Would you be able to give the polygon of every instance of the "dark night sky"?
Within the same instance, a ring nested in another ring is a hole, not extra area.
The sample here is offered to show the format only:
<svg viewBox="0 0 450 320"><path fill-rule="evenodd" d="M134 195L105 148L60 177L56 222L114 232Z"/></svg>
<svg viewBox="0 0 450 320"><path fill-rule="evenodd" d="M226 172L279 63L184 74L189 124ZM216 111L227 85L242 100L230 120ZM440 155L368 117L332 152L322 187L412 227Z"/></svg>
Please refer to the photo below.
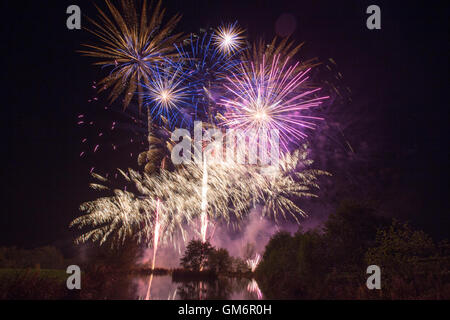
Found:
<svg viewBox="0 0 450 320"><path fill-rule="evenodd" d="M308 57L317 57L322 60L332 57L336 60L345 82L353 91L351 111L356 118L360 107L370 111L363 116L374 117L363 133L378 137L373 151L374 166L386 166L394 169L397 177L396 184L390 182L374 192L394 199L391 215L399 214L438 238L448 237L449 228L447 127L448 123L448 9L436 1L425 1L418 4L401 1L278 1L164 0L169 14L184 13L178 31L195 32L201 27L216 26L223 22L238 20L241 25L248 29L250 36L263 35L268 39L274 36L275 22L282 13L291 13L297 19L297 28L292 37L307 44L303 53ZM4 146L3 159L2 204L0 228L0 245L14 245L32 247L50 244L64 245L70 241L70 233L67 229L68 224L78 213L79 204L90 197L88 167L79 158L80 132L76 125L76 116L87 107L87 100L93 96L91 81L99 80L104 73L91 65L92 60L80 56L76 51L89 37L85 31L69 31L66 27L66 8L71 4L79 4L84 15L95 17L95 10L91 1L69 1L2 1L2 89L3 103L1 120ZM379 4L382 12L382 30L370 31L365 26L366 17L365 10L369 4Z"/></svg>

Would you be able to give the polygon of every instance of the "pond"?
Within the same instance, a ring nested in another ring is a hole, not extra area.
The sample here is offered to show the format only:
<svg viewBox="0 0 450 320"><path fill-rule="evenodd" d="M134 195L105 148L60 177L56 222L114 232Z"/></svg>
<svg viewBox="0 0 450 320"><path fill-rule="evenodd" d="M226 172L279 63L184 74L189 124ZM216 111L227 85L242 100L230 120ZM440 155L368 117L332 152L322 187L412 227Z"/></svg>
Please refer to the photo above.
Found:
<svg viewBox="0 0 450 320"><path fill-rule="evenodd" d="M241 300L252 300L263 299L263 295L256 281L251 279L220 277L214 280L200 281L174 281L171 275L154 276L130 275L111 279L96 287L95 292L92 292L90 297L85 298L116 300L116 299L137 300Z"/></svg>

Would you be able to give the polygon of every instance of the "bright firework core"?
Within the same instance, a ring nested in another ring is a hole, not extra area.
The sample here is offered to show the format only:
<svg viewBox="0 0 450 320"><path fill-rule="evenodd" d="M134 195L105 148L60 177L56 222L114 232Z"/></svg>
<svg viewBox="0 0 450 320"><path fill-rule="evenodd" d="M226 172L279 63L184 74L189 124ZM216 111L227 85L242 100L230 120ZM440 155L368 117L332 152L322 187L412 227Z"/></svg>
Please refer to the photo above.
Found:
<svg viewBox="0 0 450 320"><path fill-rule="evenodd" d="M236 26L236 23L230 25L221 27L216 30L215 41L216 46L219 48L222 53L229 54L240 49L244 43L242 34L244 31Z"/></svg>
<svg viewBox="0 0 450 320"><path fill-rule="evenodd" d="M256 121L262 124L267 121L270 121L269 116L266 110L270 109L265 107L260 104L262 103L257 103L255 109L251 111L253 111L253 116L255 120Z"/></svg>
<svg viewBox="0 0 450 320"><path fill-rule="evenodd" d="M162 86L158 88L153 92L152 93L155 104L158 105L166 111L172 108L177 108L177 103L178 103L181 96L179 97L178 97L176 92L173 91L173 89L166 85L162 85Z"/></svg>
<svg viewBox="0 0 450 320"><path fill-rule="evenodd" d="M228 34L227 34L224 36L223 43L224 46L228 46L232 44L233 40L233 39L232 35Z"/></svg>
<svg viewBox="0 0 450 320"><path fill-rule="evenodd" d="M221 41L221 42L219 45L222 51L226 52L230 52L231 51L236 47L237 47L237 43L236 35L234 35L229 33L227 34L220 35Z"/></svg>
<svg viewBox="0 0 450 320"><path fill-rule="evenodd" d="M178 113L180 109L188 100L189 92L185 85L185 79L181 67L174 68L168 67L157 69L153 74L153 79L148 84L144 86L145 105L149 107L153 116L157 118L160 114L169 119L170 119Z"/></svg>
<svg viewBox="0 0 450 320"><path fill-rule="evenodd" d="M160 94L159 100L164 103L169 103L172 98L172 97L169 91L165 90L162 90Z"/></svg>

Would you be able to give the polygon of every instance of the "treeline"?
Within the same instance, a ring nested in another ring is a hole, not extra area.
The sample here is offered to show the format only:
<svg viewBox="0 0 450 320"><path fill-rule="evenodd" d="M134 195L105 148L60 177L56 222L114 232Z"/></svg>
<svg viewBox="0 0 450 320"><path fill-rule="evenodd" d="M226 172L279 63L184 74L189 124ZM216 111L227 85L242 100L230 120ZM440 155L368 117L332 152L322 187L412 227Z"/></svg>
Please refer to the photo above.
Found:
<svg viewBox="0 0 450 320"><path fill-rule="evenodd" d="M46 246L33 249L23 249L15 247L0 247L0 268L9 269L39 268L48 269L63 269L67 268L66 262L63 255L57 248L50 246Z"/></svg>
<svg viewBox="0 0 450 320"><path fill-rule="evenodd" d="M208 241L204 242L198 240L191 240L187 246L184 254L180 262L182 269L177 269L173 271L173 276L175 279L192 278L200 278L203 276L207 278L214 278L218 275L244 275L250 273L250 270L244 260L238 257L231 256L227 250L223 248L214 248Z"/></svg>
<svg viewBox="0 0 450 320"><path fill-rule="evenodd" d="M261 262L256 271L258 282L267 299L282 299L450 299L450 269L449 244L445 241L437 244L423 231L412 229L408 224L379 217L375 213L369 206L352 202L347 202L342 204L335 214L331 215L321 228L305 232L300 230L293 235L286 232L280 232L274 235L267 245ZM381 269L381 290L369 290L366 286L367 275L366 270L369 265L378 265Z"/></svg>
<svg viewBox="0 0 450 320"><path fill-rule="evenodd" d="M70 262L66 260L61 252L56 247L48 246L31 249L23 249L15 247L0 247L0 300L12 300L53 299L67 299L71 297L72 293L67 290L65 283L67 278L66 269Z"/></svg>

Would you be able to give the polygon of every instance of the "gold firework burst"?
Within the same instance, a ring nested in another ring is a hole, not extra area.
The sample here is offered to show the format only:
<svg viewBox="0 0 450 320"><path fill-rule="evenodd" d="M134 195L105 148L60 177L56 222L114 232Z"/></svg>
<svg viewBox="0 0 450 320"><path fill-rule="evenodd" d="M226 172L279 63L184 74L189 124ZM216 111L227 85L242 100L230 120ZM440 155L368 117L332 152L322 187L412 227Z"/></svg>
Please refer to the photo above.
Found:
<svg viewBox="0 0 450 320"><path fill-rule="evenodd" d="M83 44L88 49L80 51L86 56L100 59L94 64L113 68L109 75L99 82L99 92L111 89L109 96L111 102L117 99L121 94L125 93L123 100L125 110L137 92L138 96L139 109L142 105L141 83L149 83L153 67L167 59L176 56L174 43L180 41L182 37L181 33L170 35L181 18L178 14L169 19L166 24L162 24L165 11L161 6L161 0L154 7L147 5L147 1L143 0L140 12L137 11L134 0L121 0L122 13L109 1L105 0L110 13L110 17L98 7L99 21L90 20L95 27L94 30L87 29L98 38L100 44Z"/></svg>
<svg viewBox="0 0 450 320"><path fill-rule="evenodd" d="M100 198L83 204L81 208L86 214L77 218L71 223L71 227L90 228L78 238L76 242L97 241L101 244L111 239L113 245L119 245L129 238L150 246L155 230L155 211L159 210L159 223L161 227L161 242L170 243L184 234L185 227L195 224L201 211L203 167L195 162L172 172L165 170L157 174L142 174L130 169L127 173L121 172L127 181L136 187L137 195L125 190L113 189L113 196ZM296 199L316 197L313 190L319 188L318 176L330 174L322 170L309 169L313 162L308 157L307 146L281 157L278 169L262 171L262 167L245 165L232 162L208 163L208 178L207 211L208 219L215 222L225 222L239 228L240 223L247 215L252 207L257 204L265 206L261 214L277 219L281 217L286 219L289 215L299 223L299 218L308 216L296 203ZM103 184L91 184L94 189L109 190L104 184L108 182L105 178L94 175ZM156 199L160 199L160 208Z"/></svg>

